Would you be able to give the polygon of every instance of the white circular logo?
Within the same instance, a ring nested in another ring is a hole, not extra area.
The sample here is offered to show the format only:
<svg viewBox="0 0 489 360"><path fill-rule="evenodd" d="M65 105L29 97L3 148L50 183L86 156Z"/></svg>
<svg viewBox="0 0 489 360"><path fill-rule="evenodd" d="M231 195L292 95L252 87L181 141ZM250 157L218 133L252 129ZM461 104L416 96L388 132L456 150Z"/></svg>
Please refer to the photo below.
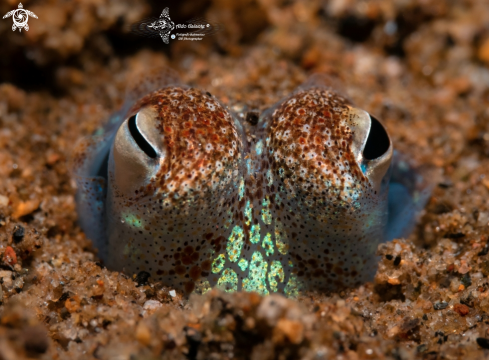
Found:
<svg viewBox="0 0 489 360"><path fill-rule="evenodd" d="M28 17L31 16L35 18L38 18L34 13L28 10L23 9L23 6L20 2L17 9L9 12L3 16L3 19L12 16L13 20L13 24L12 29L14 31L17 29L21 30L24 29L27 31L29 30L28 21Z"/></svg>

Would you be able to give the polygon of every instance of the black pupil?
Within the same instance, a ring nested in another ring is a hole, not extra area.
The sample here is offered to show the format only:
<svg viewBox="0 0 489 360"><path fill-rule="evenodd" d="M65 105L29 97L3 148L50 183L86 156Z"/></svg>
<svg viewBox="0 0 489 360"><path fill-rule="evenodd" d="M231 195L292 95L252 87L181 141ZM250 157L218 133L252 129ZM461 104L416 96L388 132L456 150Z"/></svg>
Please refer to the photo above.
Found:
<svg viewBox="0 0 489 360"><path fill-rule="evenodd" d="M389 138L386 131L380 122L375 118L371 115L371 126L367 142L363 151L363 157L368 160L372 160L377 158L381 156L389 149L390 143Z"/></svg>
<svg viewBox="0 0 489 360"><path fill-rule="evenodd" d="M136 121L136 115L133 115L128 121L128 126L131 134L133 138L140 148L147 156L151 158L155 158L157 157L157 153L149 143L140 132L137 126Z"/></svg>

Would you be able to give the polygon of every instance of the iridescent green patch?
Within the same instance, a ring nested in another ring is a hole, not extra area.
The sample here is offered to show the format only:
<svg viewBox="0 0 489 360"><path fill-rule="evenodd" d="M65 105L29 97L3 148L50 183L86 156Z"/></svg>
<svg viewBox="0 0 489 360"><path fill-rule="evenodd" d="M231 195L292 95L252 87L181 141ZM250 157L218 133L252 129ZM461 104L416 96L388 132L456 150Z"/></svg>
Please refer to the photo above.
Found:
<svg viewBox="0 0 489 360"><path fill-rule="evenodd" d="M227 250L229 260L232 262L236 262L240 256L243 243L244 234L243 233L243 229L239 226L236 225L233 229L231 234L229 237L226 250Z"/></svg>
<svg viewBox="0 0 489 360"><path fill-rule="evenodd" d="M245 271L247 268L249 264L249 263L246 259L242 258L238 263L238 265L242 271Z"/></svg>
<svg viewBox="0 0 489 360"><path fill-rule="evenodd" d="M202 280L198 280L195 284L195 292L200 294L204 294L209 291L210 291L212 287L207 279L204 280L200 279Z"/></svg>
<svg viewBox="0 0 489 360"><path fill-rule="evenodd" d="M282 198L281 198L279 193L277 192L275 195L275 203L280 206L280 205L282 202Z"/></svg>
<svg viewBox="0 0 489 360"><path fill-rule="evenodd" d="M270 233L267 233L263 240L262 245L262 246L264 249L267 256L269 256L273 254L274 253L274 249L272 240L271 235Z"/></svg>
<svg viewBox="0 0 489 360"><path fill-rule="evenodd" d="M275 239L277 248L279 253L285 255L288 253L289 245L289 243L287 235L285 230L284 229L282 222L276 220L275 225Z"/></svg>
<svg viewBox="0 0 489 360"><path fill-rule="evenodd" d="M232 292L237 291L238 281L237 275L234 270L227 268L223 271L223 272L221 277L219 279L217 285L221 288L227 292Z"/></svg>
<svg viewBox="0 0 489 360"><path fill-rule="evenodd" d="M270 203L269 197L267 195L264 200L263 198L262 204L262 208L263 206L261 213L263 222L268 225L270 225L272 221L272 218L271 213L269 209Z"/></svg>
<svg viewBox="0 0 489 360"><path fill-rule="evenodd" d="M295 274L291 274L291 275L284 290L285 291L285 295L289 297L297 297L301 288L301 287L300 283Z"/></svg>
<svg viewBox="0 0 489 360"><path fill-rule="evenodd" d="M248 200L246 204L244 214L245 212L245 221L246 225L250 225L251 224L252 216L252 209L250 205L250 201Z"/></svg>
<svg viewBox="0 0 489 360"><path fill-rule="evenodd" d="M278 290L278 282L282 283L284 280L284 273L281 262L280 264L280 261L274 260L271 264L270 270L268 274L268 279L270 286L270 287L273 292L277 292Z"/></svg>
<svg viewBox="0 0 489 360"><path fill-rule="evenodd" d="M122 216L122 222L127 224L133 227L138 228L142 228L144 224L143 223L141 219L137 215L130 213L123 213Z"/></svg>
<svg viewBox="0 0 489 360"><path fill-rule="evenodd" d="M267 288L266 281L266 277L268 264L264 260L262 255L259 251L255 251L252 256L252 259L249 266L249 276L243 280L243 291L254 291L259 293L266 296L269 292Z"/></svg>
<svg viewBox="0 0 489 360"><path fill-rule="evenodd" d="M215 273L215 274L220 272L223 268L225 264L225 256L224 254L220 254L219 256L215 258L212 264L212 272Z"/></svg>
<svg viewBox="0 0 489 360"><path fill-rule="evenodd" d="M260 238L260 226L261 225L257 224L252 226L250 230L250 240L253 244L257 244L259 242Z"/></svg>

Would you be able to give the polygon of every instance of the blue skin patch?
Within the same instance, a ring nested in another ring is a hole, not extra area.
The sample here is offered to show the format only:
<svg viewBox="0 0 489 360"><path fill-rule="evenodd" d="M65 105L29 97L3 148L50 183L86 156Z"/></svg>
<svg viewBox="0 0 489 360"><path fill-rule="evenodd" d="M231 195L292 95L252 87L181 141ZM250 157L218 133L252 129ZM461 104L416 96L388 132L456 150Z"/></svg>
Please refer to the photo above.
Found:
<svg viewBox="0 0 489 360"><path fill-rule="evenodd" d="M403 155L395 151L393 155L392 166L392 173L389 185L388 208L388 222L386 227L385 238L388 241L398 238L407 237L412 231L416 223L417 216L426 205L430 197L435 181L428 182L432 169L414 168Z"/></svg>
<svg viewBox="0 0 489 360"><path fill-rule="evenodd" d="M377 161L361 160L360 146L370 135L361 127L369 125L369 114L354 107L332 89L315 80L264 112L255 128L246 127L212 96L181 84L173 74L166 74L158 81L153 79L131 92L123 108L111 118L106 126L81 143L75 153L74 176L78 186L76 201L80 225L99 250L99 255L110 268L131 274L148 271L152 278L187 293L207 291L212 286L228 291L245 290L267 294L275 292L294 297L306 290L333 291L372 280L377 264L376 251L378 243L409 235L415 225L416 217L428 201L432 189L426 172L409 164L403 156L392 150L389 140L384 150L381 146ZM127 127L127 119L134 115L133 130L142 133L133 139ZM157 159L147 158L142 148L153 147Z"/></svg>

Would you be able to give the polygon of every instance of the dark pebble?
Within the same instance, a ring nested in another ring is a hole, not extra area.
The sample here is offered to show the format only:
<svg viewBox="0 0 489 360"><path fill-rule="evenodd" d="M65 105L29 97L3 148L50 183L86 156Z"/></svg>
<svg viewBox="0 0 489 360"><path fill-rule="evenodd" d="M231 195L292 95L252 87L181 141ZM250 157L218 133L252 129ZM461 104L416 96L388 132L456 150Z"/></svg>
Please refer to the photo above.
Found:
<svg viewBox="0 0 489 360"><path fill-rule="evenodd" d="M200 342L202 341L202 337L201 333L194 329L187 327L184 329L186 334L187 339L192 341L195 342Z"/></svg>
<svg viewBox="0 0 489 360"><path fill-rule="evenodd" d="M112 322L110 320L104 319L102 323L103 328L106 329L108 325L110 325Z"/></svg>
<svg viewBox="0 0 489 360"><path fill-rule="evenodd" d="M465 234L460 232L456 233L450 233L445 236L448 238L453 239L457 239L465 237Z"/></svg>
<svg viewBox="0 0 489 360"><path fill-rule="evenodd" d="M428 319L427 315L425 313L422 318L423 320L427 321Z"/></svg>
<svg viewBox="0 0 489 360"><path fill-rule="evenodd" d="M209 97L213 97L212 96L210 92L206 92L206 93Z"/></svg>
<svg viewBox="0 0 489 360"><path fill-rule="evenodd" d="M489 245L487 242L484 247L478 254L478 256L483 256L488 254L489 250Z"/></svg>
<svg viewBox="0 0 489 360"><path fill-rule="evenodd" d="M440 215L446 213L447 213L453 210L453 208L450 204L444 203L437 203L431 208L431 212L435 214Z"/></svg>
<svg viewBox="0 0 489 360"><path fill-rule="evenodd" d="M414 329L419 325L420 321L418 318L414 318L416 319L408 319L404 321L401 325L401 330L405 333L406 333Z"/></svg>
<svg viewBox="0 0 489 360"><path fill-rule="evenodd" d="M450 276L446 276L442 278L441 278L439 283L441 288L448 288L450 286L451 282L451 278Z"/></svg>
<svg viewBox="0 0 489 360"><path fill-rule="evenodd" d="M440 310L444 309L448 307L448 303L446 302L438 302L440 303L436 303L433 305L435 310Z"/></svg>
<svg viewBox="0 0 489 360"><path fill-rule="evenodd" d="M59 314L61 318L61 319L66 320L71 317L71 313L65 308L67 307L63 307L59 310Z"/></svg>
<svg viewBox="0 0 489 360"><path fill-rule="evenodd" d="M460 303L465 305L469 307L473 307L474 305L474 300L472 296L471 292L468 292L468 293L460 298Z"/></svg>
<svg viewBox="0 0 489 360"><path fill-rule="evenodd" d="M426 351L428 347L426 344L422 344L418 346L417 347L417 353L422 353Z"/></svg>
<svg viewBox="0 0 489 360"><path fill-rule="evenodd" d="M489 349L489 339L480 337L476 339L478 345L483 348L485 349Z"/></svg>
<svg viewBox="0 0 489 360"><path fill-rule="evenodd" d="M173 339L168 340L165 344L165 349L170 350L171 350L175 349L177 344L176 343Z"/></svg>
<svg viewBox="0 0 489 360"><path fill-rule="evenodd" d="M472 213L472 214L474 221L476 221L477 223L480 213L481 212L477 209L474 209Z"/></svg>
<svg viewBox="0 0 489 360"><path fill-rule="evenodd" d="M32 326L27 328L23 331L22 335L24 342L24 348L29 352L39 354L43 354L47 351L49 344L47 335L45 329L41 325Z"/></svg>
<svg viewBox="0 0 489 360"><path fill-rule="evenodd" d="M395 265L393 266L398 266L400 264L401 260L401 256L397 255L399 256L396 256L396 257L393 264Z"/></svg>
<svg viewBox="0 0 489 360"><path fill-rule="evenodd" d="M62 303L63 303L68 299L70 294L68 292L64 292L58 300L57 302Z"/></svg>
<svg viewBox="0 0 489 360"><path fill-rule="evenodd" d="M25 231L24 227L20 225L16 225L13 230L13 239L14 243L18 243L22 241L23 240L25 235Z"/></svg>
<svg viewBox="0 0 489 360"><path fill-rule="evenodd" d="M99 300L103 299L104 294L100 294L102 295L93 295L92 294L91 299L97 300Z"/></svg>
<svg viewBox="0 0 489 360"><path fill-rule="evenodd" d="M430 351L430 352L424 354L424 355L423 359L430 360L437 360L438 358L438 352L434 351Z"/></svg>
<svg viewBox="0 0 489 360"><path fill-rule="evenodd" d="M385 255L386 259L389 260L389 261L393 259L393 255L389 254Z"/></svg>
<svg viewBox="0 0 489 360"><path fill-rule="evenodd" d="M147 284L150 277L150 275L148 272L144 271L140 271L137 275L135 279L138 285L136 286L142 286Z"/></svg>
<svg viewBox="0 0 489 360"><path fill-rule="evenodd" d="M354 42L363 42L367 40L370 36L375 27L375 21L367 17L361 17L350 14L349 14L341 18L340 19L337 30L340 35Z"/></svg>
<svg viewBox="0 0 489 360"><path fill-rule="evenodd" d="M471 278L469 273L467 273L463 275L461 279L461 283L466 287L470 286L472 283Z"/></svg>

